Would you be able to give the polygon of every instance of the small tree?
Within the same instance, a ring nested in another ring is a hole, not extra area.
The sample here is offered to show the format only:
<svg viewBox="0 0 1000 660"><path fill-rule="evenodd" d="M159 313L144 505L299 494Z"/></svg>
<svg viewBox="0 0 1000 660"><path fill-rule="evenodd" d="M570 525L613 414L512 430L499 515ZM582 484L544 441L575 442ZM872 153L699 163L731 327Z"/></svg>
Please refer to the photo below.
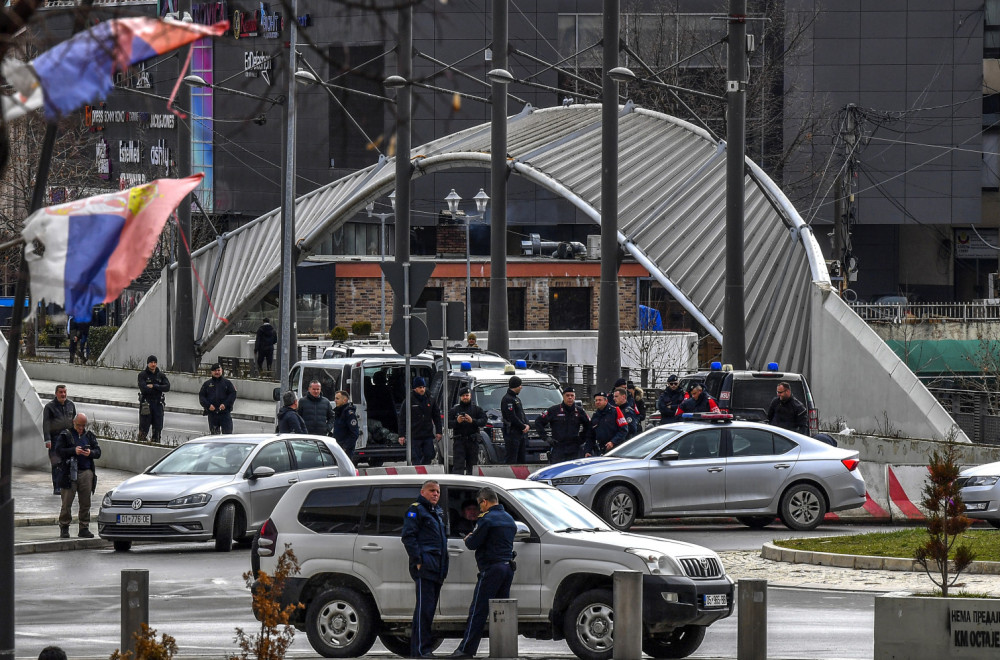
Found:
<svg viewBox="0 0 1000 660"><path fill-rule="evenodd" d="M257 587L252 596L253 608L260 621L260 631L256 634L248 636L242 628L236 627L235 640L240 648L240 652L230 656L228 660L282 660L293 641L295 630L289 623L290 615L303 604L299 603L282 606L281 599L286 579L299 573L299 565L290 545L286 544L273 576L261 571L256 575ZM249 588L254 582L253 571L247 571L243 576Z"/></svg>
<svg viewBox="0 0 1000 660"><path fill-rule="evenodd" d="M366 337L371 335L372 327L371 321L363 320L352 322L351 330L354 335L360 337Z"/></svg>
<svg viewBox="0 0 1000 660"><path fill-rule="evenodd" d="M335 341L345 341L349 338L349 334L346 328L339 326L335 326L330 332L330 338Z"/></svg>
<svg viewBox="0 0 1000 660"><path fill-rule="evenodd" d="M964 507L956 481L959 471L956 461L956 447L951 434L943 453L933 452L929 466L929 480L923 489L924 498L921 503L929 512L927 519L928 540L916 550L915 559L924 569L931 581L941 589L943 597L947 597L949 587L953 585L962 571L973 561L974 555L966 544L955 546L959 536L965 532L973 522L963 514ZM954 574L950 573L949 558L954 546Z"/></svg>
<svg viewBox="0 0 1000 660"><path fill-rule="evenodd" d="M139 632L132 635L136 640L135 653L128 651L122 654L118 648L110 655L110 660L157 660L171 660L177 652L177 646L174 638L166 634L162 634L159 642L156 638L156 630L149 627L146 623L142 623Z"/></svg>

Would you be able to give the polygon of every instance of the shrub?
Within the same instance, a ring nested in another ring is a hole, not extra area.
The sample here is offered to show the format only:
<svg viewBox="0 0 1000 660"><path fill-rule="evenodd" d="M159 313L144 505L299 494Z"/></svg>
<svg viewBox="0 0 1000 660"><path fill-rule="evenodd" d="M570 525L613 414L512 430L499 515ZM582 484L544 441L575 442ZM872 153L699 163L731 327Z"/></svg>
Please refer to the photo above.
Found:
<svg viewBox="0 0 1000 660"><path fill-rule="evenodd" d="M141 631L132 635L136 640L136 652L128 651L122 653L117 648L110 657L110 660L165 660L171 660L177 654L177 646L174 638L164 633L160 641L156 640L156 630L149 627L146 623L141 623Z"/></svg>
<svg viewBox="0 0 1000 660"><path fill-rule="evenodd" d="M365 320L352 322L351 331L355 336L366 337L371 335L372 327L372 322Z"/></svg>
<svg viewBox="0 0 1000 660"><path fill-rule="evenodd" d="M345 328L340 326L336 326L330 333L330 338L335 341L346 341L349 336L348 330Z"/></svg>
<svg viewBox="0 0 1000 660"><path fill-rule="evenodd" d="M261 623L259 633L249 636L242 628L236 627L235 640L240 648L240 652L231 655L228 660L282 660L294 638L295 630L289 623L290 615L298 608L302 607L301 603L290 604L282 608L281 599L286 579L299 573L299 565L292 549L286 543L285 550L279 558L273 577L260 570L256 576L257 588L252 595L253 608ZM243 574L248 588L253 585L255 576L251 570Z"/></svg>
<svg viewBox="0 0 1000 660"><path fill-rule="evenodd" d="M96 361L100 356L118 330L118 326L92 326L88 333L88 352L92 360Z"/></svg>

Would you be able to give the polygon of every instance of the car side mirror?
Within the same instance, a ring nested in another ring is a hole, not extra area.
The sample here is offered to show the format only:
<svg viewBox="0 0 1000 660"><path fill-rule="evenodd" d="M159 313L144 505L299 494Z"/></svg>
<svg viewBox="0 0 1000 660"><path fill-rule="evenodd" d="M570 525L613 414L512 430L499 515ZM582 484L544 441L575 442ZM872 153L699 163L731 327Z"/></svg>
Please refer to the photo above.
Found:
<svg viewBox="0 0 1000 660"><path fill-rule="evenodd" d="M281 398L281 388L279 387L275 387L272 392L272 396L274 401L279 401Z"/></svg>
<svg viewBox="0 0 1000 660"><path fill-rule="evenodd" d="M276 472L274 469L268 466L259 466L254 469L249 478L250 480L254 480L273 476Z"/></svg>
<svg viewBox="0 0 1000 660"><path fill-rule="evenodd" d="M656 459L662 461L671 461L679 459L679 454L676 450L668 449L663 451L662 451L655 456Z"/></svg>
<svg viewBox="0 0 1000 660"><path fill-rule="evenodd" d="M524 541L530 538L531 534L530 528L524 523L516 520L516 530L514 539L517 541Z"/></svg>

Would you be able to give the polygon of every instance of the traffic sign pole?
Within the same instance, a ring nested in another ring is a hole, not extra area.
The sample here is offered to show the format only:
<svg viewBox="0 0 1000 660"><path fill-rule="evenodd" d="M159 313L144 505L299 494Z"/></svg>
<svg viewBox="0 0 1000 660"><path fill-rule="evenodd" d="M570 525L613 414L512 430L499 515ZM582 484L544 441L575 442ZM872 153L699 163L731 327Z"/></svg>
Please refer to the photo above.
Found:
<svg viewBox="0 0 1000 660"><path fill-rule="evenodd" d="M406 379L410 381L407 385L405 401L406 411L406 450L407 466L412 465L412 447L413 443L412 432L412 395L411 352L410 321L411 303L409 290L410 282L410 263L406 261L403 265L403 292L404 296L403 307L404 332L405 336L404 343L405 350L404 357Z"/></svg>
<svg viewBox="0 0 1000 660"><path fill-rule="evenodd" d="M447 305L441 304L441 319L443 331L442 342L443 378L442 400L444 420L442 426L442 460L445 473L449 472L449 459L447 424L448 419L449 391L449 381L448 376L450 368L448 361L447 345L448 337L447 325L448 309Z"/></svg>

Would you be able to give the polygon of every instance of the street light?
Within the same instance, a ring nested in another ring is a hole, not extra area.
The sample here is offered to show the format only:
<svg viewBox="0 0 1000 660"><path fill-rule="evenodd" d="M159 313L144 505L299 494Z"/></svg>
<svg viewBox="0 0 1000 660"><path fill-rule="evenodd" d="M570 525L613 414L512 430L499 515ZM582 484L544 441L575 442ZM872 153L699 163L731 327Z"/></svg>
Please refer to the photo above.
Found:
<svg viewBox="0 0 1000 660"><path fill-rule="evenodd" d="M366 206L368 217L378 217L380 220L380 265L384 264L386 252L385 245L385 222L387 218L393 216L395 211L395 192L394 190L388 195L393 212L389 213L374 213L374 202L369 202ZM381 335L384 340L386 333L386 321L385 317L386 301L385 275L383 269L380 276L381 280Z"/></svg>
<svg viewBox="0 0 1000 660"><path fill-rule="evenodd" d="M479 220L483 219L490 198L481 187L479 191L473 198L476 204L478 215L466 215L466 259L467 263L466 274L466 309L467 315L466 334L471 333L471 263L470 240L470 224L473 218ZM452 188L450 192L445 198L450 212L454 219L457 215L462 198Z"/></svg>

